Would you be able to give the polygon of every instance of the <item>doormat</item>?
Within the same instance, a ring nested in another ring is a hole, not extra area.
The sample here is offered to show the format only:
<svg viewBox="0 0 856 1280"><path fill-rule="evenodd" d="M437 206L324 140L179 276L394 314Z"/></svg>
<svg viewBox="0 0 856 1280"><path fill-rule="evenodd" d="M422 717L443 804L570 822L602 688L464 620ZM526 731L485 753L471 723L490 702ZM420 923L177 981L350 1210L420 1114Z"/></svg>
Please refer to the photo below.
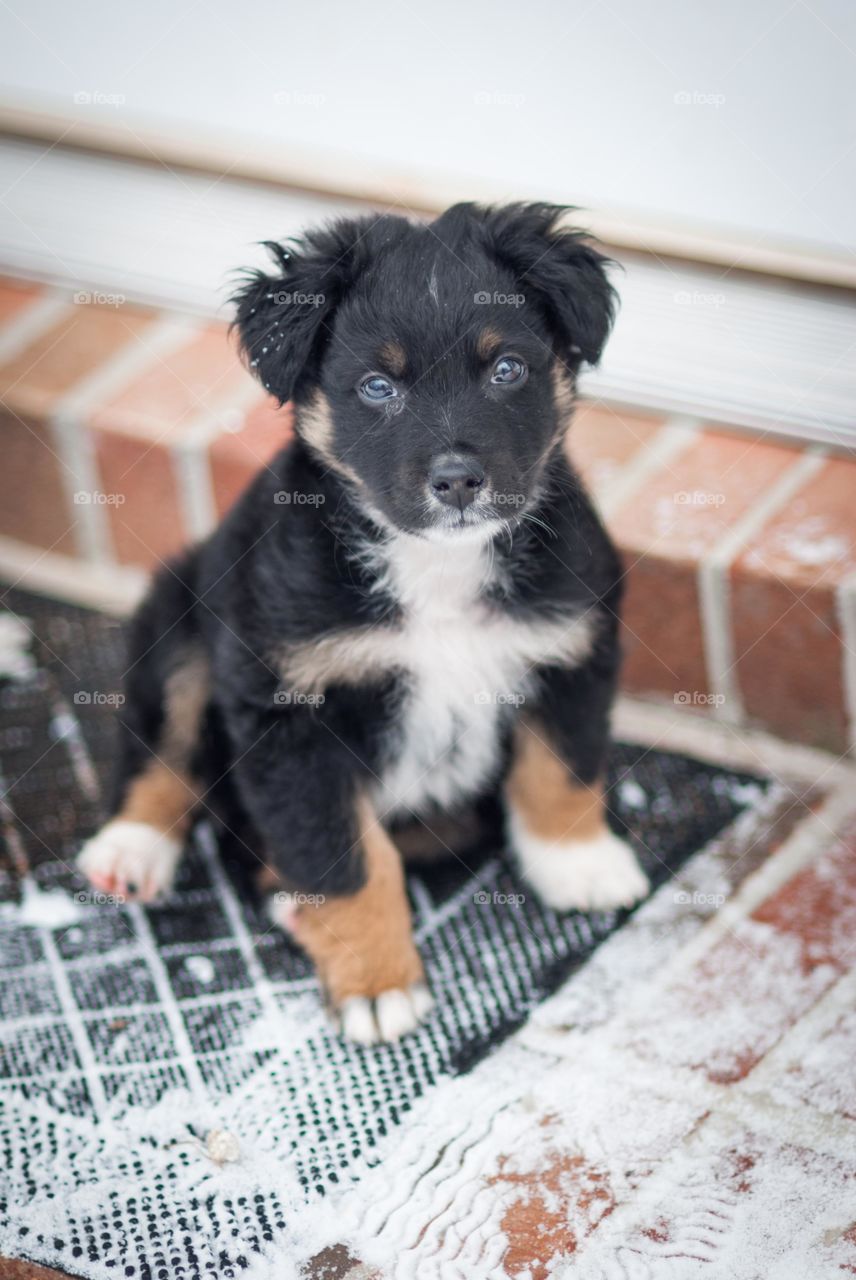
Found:
<svg viewBox="0 0 856 1280"><path fill-rule="evenodd" d="M6 593L0 627L0 750L2 846L0 861L0 1255L29 1258L83 1277L229 1277L254 1274L277 1235L295 1236L302 1215L377 1165L408 1113L486 1058L622 923L626 913L556 913L539 905L501 847L462 862L454 857L408 875L416 935L437 1005L424 1026L398 1043L367 1049L341 1042L327 1023L312 970L299 950L273 925L247 874L204 824L197 829L170 899L149 907L101 901L73 872L76 851L96 826L112 749L112 722L123 663L123 625L104 615L15 590ZM743 814L762 805L769 781L677 754L618 743L610 760L610 807L616 823L627 831L655 888Z"/></svg>

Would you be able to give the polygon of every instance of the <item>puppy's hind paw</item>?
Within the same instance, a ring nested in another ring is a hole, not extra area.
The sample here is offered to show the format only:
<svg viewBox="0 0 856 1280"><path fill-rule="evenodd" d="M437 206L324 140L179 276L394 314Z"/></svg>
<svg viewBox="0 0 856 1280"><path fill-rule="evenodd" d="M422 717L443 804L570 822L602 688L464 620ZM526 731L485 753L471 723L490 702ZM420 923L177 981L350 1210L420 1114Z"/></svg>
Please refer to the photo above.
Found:
<svg viewBox="0 0 856 1280"><path fill-rule="evenodd" d="M514 839L523 874L545 904L556 910L607 911L632 907L649 893L649 882L630 846L607 829L593 838L584 840L548 841L518 828L514 833Z"/></svg>

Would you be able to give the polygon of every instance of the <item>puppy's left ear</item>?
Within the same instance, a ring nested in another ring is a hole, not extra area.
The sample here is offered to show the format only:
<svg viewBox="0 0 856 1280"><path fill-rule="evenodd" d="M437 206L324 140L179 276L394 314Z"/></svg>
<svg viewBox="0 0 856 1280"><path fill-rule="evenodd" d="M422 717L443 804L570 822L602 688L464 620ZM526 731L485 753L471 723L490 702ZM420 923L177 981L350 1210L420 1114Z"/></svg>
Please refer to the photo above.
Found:
<svg viewBox="0 0 856 1280"><path fill-rule="evenodd" d="M611 261L596 250L582 231L557 225L571 207L542 203L522 203L483 210L484 225L493 255L514 273L524 290L533 293L544 307L559 355L574 372L583 361L594 365L599 359L613 324L618 298L605 273Z"/></svg>
<svg viewBox="0 0 856 1280"><path fill-rule="evenodd" d="M362 234L361 221L345 219L315 231L288 246L272 241L264 242L277 268L275 272L249 271L244 283L232 297L237 309L234 325L238 331L241 349L250 367L265 388L282 403L297 396L317 379L322 355L330 335L334 311L358 272L357 250Z"/></svg>

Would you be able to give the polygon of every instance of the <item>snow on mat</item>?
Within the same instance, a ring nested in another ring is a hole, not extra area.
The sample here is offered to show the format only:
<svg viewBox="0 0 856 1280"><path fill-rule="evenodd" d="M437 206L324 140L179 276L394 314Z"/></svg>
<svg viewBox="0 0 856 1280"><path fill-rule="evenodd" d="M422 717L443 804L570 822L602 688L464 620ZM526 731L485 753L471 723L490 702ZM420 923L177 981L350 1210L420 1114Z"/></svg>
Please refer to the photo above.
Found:
<svg viewBox="0 0 856 1280"><path fill-rule="evenodd" d="M467 868L455 859L409 878L417 935L438 1007L423 1029L396 1045L367 1050L344 1044L330 1030L306 959L271 925L242 868L221 855L210 829L199 827L172 898L152 908L114 903L88 891L72 872L73 855L98 820L97 784L109 763L111 702L122 667L122 628L98 614L11 591L5 601L26 623L4 631L23 647L0 682L0 760L4 854L0 867L0 1152L0 1254L30 1257L84 1277L286 1276L284 1257L298 1264L380 1204L387 1175L400 1187L437 1149L418 1139L426 1102L461 1118L460 1131L493 1124L507 1086L499 1054L489 1098L476 1103L465 1087L470 1074L618 926L615 914L554 914L535 901L500 849ZM617 825L627 827L656 886L741 815L763 805L768 783L673 754L619 744L611 757L611 803ZM406 1151L395 1140L406 1122L410 1135Z"/></svg>

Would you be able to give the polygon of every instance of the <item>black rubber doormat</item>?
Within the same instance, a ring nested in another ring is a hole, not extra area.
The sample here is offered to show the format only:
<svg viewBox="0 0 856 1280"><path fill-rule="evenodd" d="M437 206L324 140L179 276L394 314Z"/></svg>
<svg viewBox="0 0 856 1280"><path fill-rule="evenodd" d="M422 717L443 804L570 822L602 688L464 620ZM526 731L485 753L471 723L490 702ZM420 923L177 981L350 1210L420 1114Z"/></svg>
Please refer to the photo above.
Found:
<svg viewBox="0 0 856 1280"><path fill-rule="evenodd" d="M312 973L302 954L274 927L245 870L220 852L209 829L199 830L170 900L148 908L99 902L72 871L77 849L98 822L100 789L111 759L111 719L123 661L122 625L104 615L11 590L0 618L0 648L10 674L0 678L0 748L2 848L0 859L0 1255L25 1256L83 1276L196 1277L243 1275L301 1212L378 1161L377 1153L419 1100L478 1064L622 922L616 914L556 914L540 906L499 849L467 868L452 859L409 877L417 935L437 1005L423 1029L395 1045L366 1050L341 1042L327 1026ZM671 753L618 744L611 760L611 808L632 836L655 886L765 795L768 782ZM241 1161L247 1149L254 1152L252 1176ZM30 646L13 656L21 634Z"/></svg>

